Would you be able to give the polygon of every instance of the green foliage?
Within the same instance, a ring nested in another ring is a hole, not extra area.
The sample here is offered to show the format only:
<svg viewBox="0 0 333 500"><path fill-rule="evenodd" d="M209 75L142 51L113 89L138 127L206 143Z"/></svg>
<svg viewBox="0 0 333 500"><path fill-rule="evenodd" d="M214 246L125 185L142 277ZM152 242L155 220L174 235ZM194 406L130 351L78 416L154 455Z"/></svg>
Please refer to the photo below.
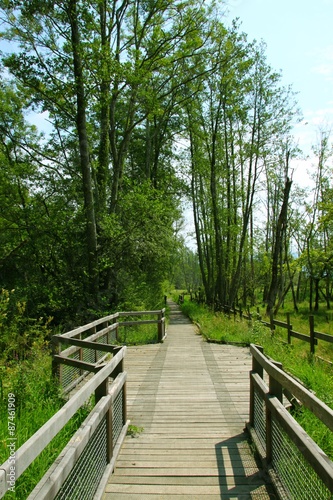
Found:
<svg viewBox="0 0 333 500"><path fill-rule="evenodd" d="M17 362L33 357L35 353L46 346L46 341L50 334L49 324L53 318L49 318L45 321L41 318L35 320L27 317L26 312L26 303L16 300L14 289L10 292L6 290L2 289L0 296L0 351L1 361L11 369L16 369Z"/></svg>
<svg viewBox="0 0 333 500"><path fill-rule="evenodd" d="M133 437L131 438L136 438L142 431L143 433L144 428L143 427L139 427L132 425L130 425L128 426L127 435Z"/></svg>
<svg viewBox="0 0 333 500"><path fill-rule="evenodd" d="M77 412L60 432L43 451L39 456L16 481L15 486L15 495L9 492L5 497L25 500L32 490L54 462L64 447L87 416L89 412L89 407L83 407ZM38 402L26 409L16 420L16 434L18 437L17 446L20 446L31 436L62 407L55 401L39 398ZM0 425L0 438L2 445L0 448L0 463L3 463L9 457L9 452L6 438L8 432L7 425L7 421L4 417L2 420L6 425ZM2 416L6 415L7 408L3 406L1 409ZM31 418L33 412L34 418Z"/></svg>

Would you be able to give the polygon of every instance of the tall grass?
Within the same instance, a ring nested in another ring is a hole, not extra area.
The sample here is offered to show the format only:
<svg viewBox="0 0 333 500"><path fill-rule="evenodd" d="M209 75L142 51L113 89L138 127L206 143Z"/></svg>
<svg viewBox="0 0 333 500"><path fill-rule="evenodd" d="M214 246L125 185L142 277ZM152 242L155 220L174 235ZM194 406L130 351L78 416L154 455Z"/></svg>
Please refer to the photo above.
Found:
<svg viewBox="0 0 333 500"><path fill-rule="evenodd" d="M157 342L158 335L157 332L157 325L141 325L137 324L139 325L119 327L118 342L125 345L135 345L152 344Z"/></svg>

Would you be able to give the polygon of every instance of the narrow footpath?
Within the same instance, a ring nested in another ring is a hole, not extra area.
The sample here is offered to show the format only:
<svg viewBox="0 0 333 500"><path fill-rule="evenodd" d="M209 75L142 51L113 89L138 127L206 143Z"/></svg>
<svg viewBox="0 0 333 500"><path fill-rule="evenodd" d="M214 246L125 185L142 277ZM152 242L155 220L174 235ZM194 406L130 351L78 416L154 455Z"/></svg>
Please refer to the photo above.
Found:
<svg viewBox="0 0 333 500"><path fill-rule="evenodd" d="M251 452L244 429L249 410L249 372L251 368L251 357L247 348L206 343L198 333L196 327L183 315L176 304L169 302L171 313L165 343L128 348L124 366L128 372L127 392L128 400L128 417L131 421L132 435L127 436L117 461L115 472L110 476L103 500L140 499L144 500L183 499L199 500L228 499L271 499L275 498Z"/></svg>

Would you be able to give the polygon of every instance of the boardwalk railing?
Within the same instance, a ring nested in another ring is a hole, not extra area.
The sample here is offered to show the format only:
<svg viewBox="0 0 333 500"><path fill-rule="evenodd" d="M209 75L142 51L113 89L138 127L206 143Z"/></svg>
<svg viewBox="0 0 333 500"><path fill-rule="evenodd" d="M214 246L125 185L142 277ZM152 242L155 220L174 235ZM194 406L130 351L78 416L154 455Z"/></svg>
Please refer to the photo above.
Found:
<svg viewBox="0 0 333 500"><path fill-rule="evenodd" d="M283 404L283 394L307 408L326 425L329 430L333 432L333 411L313 394L282 370L282 365L271 360L264 355L262 348L251 344L250 348L253 362L250 378L250 417L248 428L265 467L270 475L282 498L321 500L332 498L333 488L333 464L325 454L296 421Z"/></svg>
<svg viewBox="0 0 333 500"><path fill-rule="evenodd" d="M59 377L60 386L65 394L76 388L76 391L61 409L15 452L15 461L11 456L0 468L0 499L12 486L13 466L15 470L14 483L29 467L80 408L84 407L89 400L94 399L94 407L86 419L62 451L60 455L29 496L29 500L36 499L84 499L101 498L109 476L112 472L122 443L125 437L129 423L126 414L126 374L123 361L126 351L126 346L113 345L118 341L118 328L125 326L148 324L157 324L157 341L163 341L165 334L165 309L157 311L121 312L100 319L61 335L55 335L52 339L54 347L53 358L53 373ZM157 315L157 320L119 321L120 317L131 317L141 315ZM92 374L91 378L85 381L80 389L79 385L88 374Z"/></svg>
<svg viewBox="0 0 333 500"><path fill-rule="evenodd" d="M102 318L61 335L55 335L52 337L53 347L53 374L58 377L60 385L65 395L72 390L91 372L95 372L114 350L114 344L119 343L119 329L125 327L152 324L157 324L156 339L158 342L162 342L165 336L165 309L150 311L141 311L119 312ZM139 316L157 316L157 319L143 319L127 321L121 321L121 318L136 317ZM71 347L62 348L68 345Z"/></svg>
<svg viewBox="0 0 333 500"><path fill-rule="evenodd" d="M79 429L74 435L55 462L30 495L28 500L37 499L45 499L92 498L99 488L103 489L108 476L112 470L122 442L126 434L128 425L126 418L126 392L125 388L126 374L123 370L123 361L126 351L126 347L120 347L114 350L112 359L107 363L96 368L96 374L47 422L27 441L15 453L15 480L17 480L69 421L78 410L85 405L92 395L95 395L95 406ZM10 459L0 466L0 498L4 495L11 485L8 480L11 476L12 461ZM109 387L110 377L113 381Z"/></svg>

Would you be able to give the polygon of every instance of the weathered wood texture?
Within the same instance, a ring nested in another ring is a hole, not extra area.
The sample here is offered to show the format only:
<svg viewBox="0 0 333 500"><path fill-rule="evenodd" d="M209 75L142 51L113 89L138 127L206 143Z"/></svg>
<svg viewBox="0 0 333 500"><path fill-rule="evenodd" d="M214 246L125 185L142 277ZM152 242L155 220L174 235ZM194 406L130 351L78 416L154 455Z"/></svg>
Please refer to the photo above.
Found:
<svg viewBox="0 0 333 500"><path fill-rule="evenodd" d="M116 464L116 469L105 490L104 499L183 499L222 499L275 498L274 494L265 481L249 447L244 427L249 418L249 372L251 368L251 357L248 349L210 344L203 341L201 336L197 335L194 325L181 314L176 305L172 303L172 314L166 341L162 344L128 348L125 364L128 375L127 389L128 401L128 416L133 426L142 427L143 431L132 437L126 438Z"/></svg>

